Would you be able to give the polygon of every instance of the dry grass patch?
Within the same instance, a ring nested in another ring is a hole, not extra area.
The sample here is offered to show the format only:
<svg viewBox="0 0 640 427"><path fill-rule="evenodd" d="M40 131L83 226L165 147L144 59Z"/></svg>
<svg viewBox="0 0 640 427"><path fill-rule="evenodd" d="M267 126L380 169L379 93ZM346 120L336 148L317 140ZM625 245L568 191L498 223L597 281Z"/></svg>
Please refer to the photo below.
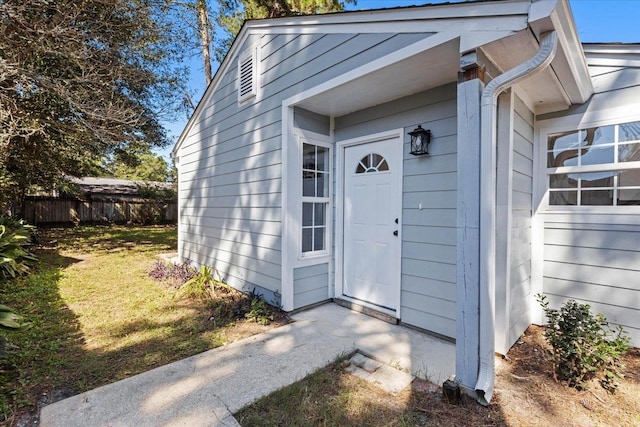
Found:
<svg viewBox="0 0 640 427"><path fill-rule="evenodd" d="M543 336L544 328L531 326L523 337L508 353L508 358L501 363L498 369L496 390L501 404L505 410L507 424L515 426L538 426L542 425L565 426L640 426L640 349L632 348L622 359L625 368L625 376L615 394L605 391L596 379L591 382L586 390L580 391L554 380L551 364L548 359L550 349Z"/></svg>
<svg viewBox="0 0 640 427"><path fill-rule="evenodd" d="M260 426L368 426L460 426L465 425L482 426L503 425L503 417L498 407L485 408L478 405L472 400L465 397L460 406L453 406L444 402L439 389L435 392L426 388L419 382L396 394L387 393L374 384L361 379L345 371L340 361L310 375L302 380L261 399L257 402L242 409L234 415L243 427Z"/></svg>
<svg viewBox="0 0 640 427"><path fill-rule="evenodd" d="M451 405L443 401L441 387L426 386L424 381L414 381L413 386L395 395L387 393L378 387L346 372L338 361L333 364L244 408L234 415L244 427L255 426L495 426L640 426L640 349L632 349L622 358L627 372L615 394L607 393L595 379L586 390L580 391L555 381L549 356L549 348L542 334L543 328L532 326L499 364L497 370L495 395L489 407L483 407L464 395L462 405Z"/></svg>
<svg viewBox="0 0 640 427"><path fill-rule="evenodd" d="M9 357L0 363L0 424L15 425L37 419L37 409L41 405L143 372L154 368L274 327L277 322L267 326L232 316L217 316L216 302L187 299L177 301L168 287L149 278L148 273L158 254L174 251L176 246L176 227L134 227L114 226L46 230L39 232L39 247L37 254L41 260L37 272L17 281L0 286L0 301L10 305L32 322L33 326L26 332L7 335L10 346Z"/></svg>

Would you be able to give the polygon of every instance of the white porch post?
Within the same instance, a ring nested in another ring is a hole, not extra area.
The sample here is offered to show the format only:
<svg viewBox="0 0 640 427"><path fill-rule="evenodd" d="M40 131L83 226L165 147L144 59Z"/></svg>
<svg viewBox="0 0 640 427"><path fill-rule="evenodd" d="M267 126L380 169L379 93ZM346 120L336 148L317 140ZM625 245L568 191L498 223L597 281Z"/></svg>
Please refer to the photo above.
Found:
<svg viewBox="0 0 640 427"><path fill-rule="evenodd" d="M457 294L456 349L456 378L460 385L468 391L473 391L477 380L479 360L478 356L479 340L479 272L480 170L480 102L484 84L479 78L458 83L457 102L458 137L457 152Z"/></svg>

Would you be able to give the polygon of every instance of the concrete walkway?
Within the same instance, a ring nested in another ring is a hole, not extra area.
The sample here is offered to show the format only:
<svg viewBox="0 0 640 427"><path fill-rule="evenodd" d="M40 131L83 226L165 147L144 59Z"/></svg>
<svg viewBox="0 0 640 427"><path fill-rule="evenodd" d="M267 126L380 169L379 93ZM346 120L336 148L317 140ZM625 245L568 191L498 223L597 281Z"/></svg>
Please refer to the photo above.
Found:
<svg viewBox="0 0 640 427"><path fill-rule="evenodd" d="M39 424L43 427L108 426L239 426L232 414L244 406L325 366L339 356L357 350L381 362L399 367L439 385L455 372L455 345L401 326L395 326L333 304L326 304L293 316L294 323L122 380L43 407Z"/></svg>

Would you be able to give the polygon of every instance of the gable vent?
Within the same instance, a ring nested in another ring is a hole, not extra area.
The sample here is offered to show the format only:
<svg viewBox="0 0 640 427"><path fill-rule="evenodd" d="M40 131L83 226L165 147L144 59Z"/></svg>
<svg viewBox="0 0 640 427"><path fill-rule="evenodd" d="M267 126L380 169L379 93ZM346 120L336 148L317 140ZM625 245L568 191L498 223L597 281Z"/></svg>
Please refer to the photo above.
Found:
<svg viewBox="0 0 640 427"><path fill-rule="evenodd" d="M251 49L239 57L238 66L238 96L239 102L243 102L257 94L257 87L256 54L256 49Z"/></svg>

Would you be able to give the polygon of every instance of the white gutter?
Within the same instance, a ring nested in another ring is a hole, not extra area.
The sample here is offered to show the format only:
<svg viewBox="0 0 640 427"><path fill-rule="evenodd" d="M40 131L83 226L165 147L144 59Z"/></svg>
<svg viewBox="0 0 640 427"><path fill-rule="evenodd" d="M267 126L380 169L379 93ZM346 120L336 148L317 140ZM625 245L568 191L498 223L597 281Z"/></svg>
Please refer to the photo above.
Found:
<svg viewBox="0 0 640 427"><path fill-rule="evenodd" d="M496 112L498 95L524 78L548 66L555 56L558 40L556 31L543 34L539 50L534 57L493 79L484 89L481 99L480 150L480 251L479 346L479 368L478 379L475 387L478 402L487 406L494 391L495 361L495 241L496 223L495 219L496 201L496 147L497 143L496 132Z"/></svg>

